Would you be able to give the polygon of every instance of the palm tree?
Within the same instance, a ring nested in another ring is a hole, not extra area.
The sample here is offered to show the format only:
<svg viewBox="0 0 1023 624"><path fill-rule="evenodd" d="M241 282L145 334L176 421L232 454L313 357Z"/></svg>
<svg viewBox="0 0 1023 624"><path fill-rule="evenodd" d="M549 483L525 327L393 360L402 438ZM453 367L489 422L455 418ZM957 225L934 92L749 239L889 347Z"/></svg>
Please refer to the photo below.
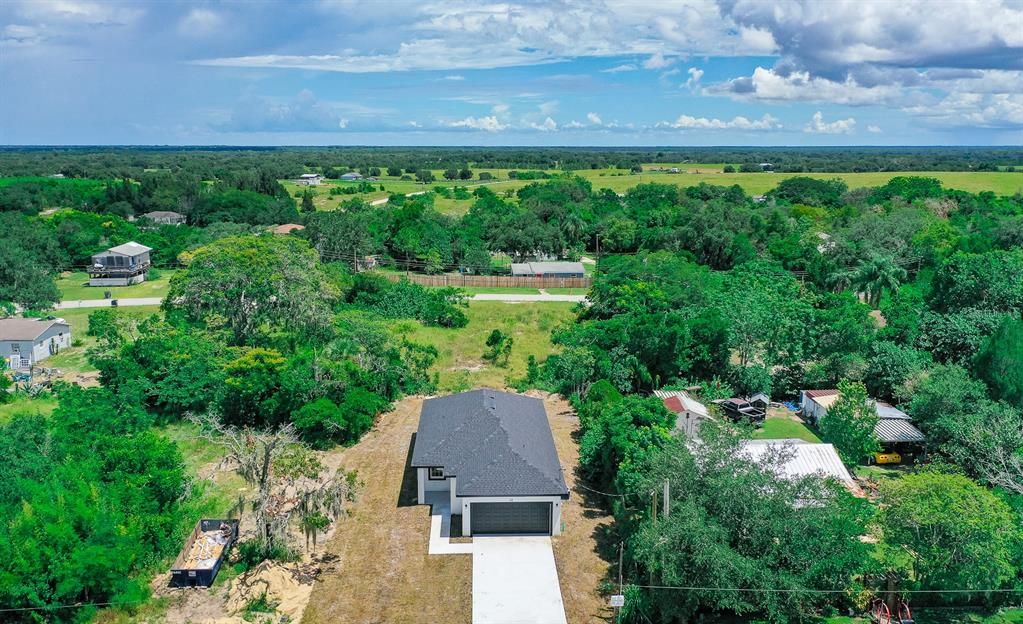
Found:
<svg viewBox="0 0 1023 624"><path fill-rule="evenodd" d="M877 309L883 290L896 291L907 276L907 272L890 257L882 256L874 256L868 261L858 267L853 277L853 284L867 295L868 304Z"/></svg>

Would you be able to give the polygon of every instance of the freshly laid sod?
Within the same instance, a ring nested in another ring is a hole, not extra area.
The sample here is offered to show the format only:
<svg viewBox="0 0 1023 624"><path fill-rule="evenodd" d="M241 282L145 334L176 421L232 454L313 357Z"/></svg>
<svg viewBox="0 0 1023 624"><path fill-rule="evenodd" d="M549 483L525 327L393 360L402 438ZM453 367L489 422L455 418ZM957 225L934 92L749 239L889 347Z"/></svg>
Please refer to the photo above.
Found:
<svg viewBox="0 0 1023 624"><path fill-rule="evenodd" d="M88 300L105 299L105 291L110 291L113 298L128 298L161 297L165 296L169 287L169 281L176 271L168 269L160 271L157 279L130 286L108 286L96 287L88 285L88 274L84 272L75 272L63 275L55 281L63 300Z"/></svg>
<svg viewBox="0 0 1023 624"><path fill-rule="evenodd" d="M431 372L438 373L440 390L454 392L482 386L504 388L512 381L525 377L528 356L533 355L540 361L555 349L550 341L551 330L556 326L575 318L574 303L535 303L521 304L501 302L470 302L466 312L470 320L466 327L457 329L428 327L413 321L395 321L391 327L396 334L408 336L413 341L436 346L439 356ZM510 334L514 342L507 366L499 366L482 359L486 350L485 341L494 328Z"/></svg>

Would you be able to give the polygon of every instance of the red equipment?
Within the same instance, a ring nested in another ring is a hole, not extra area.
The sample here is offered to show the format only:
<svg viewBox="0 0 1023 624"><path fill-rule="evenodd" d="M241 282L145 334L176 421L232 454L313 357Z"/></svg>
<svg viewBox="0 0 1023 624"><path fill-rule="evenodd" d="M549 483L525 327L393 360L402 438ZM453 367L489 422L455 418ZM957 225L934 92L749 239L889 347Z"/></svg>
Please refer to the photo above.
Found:
<svg viewBox="0 0 1023 624"><path fill-rule="evenodd" d="M901 598L898 599L896 606L896 613L894 618L888 606L883 599L875 598L872 602L870 612L871 620L877 624L914 624L914 622L908 602Z"/></svg>

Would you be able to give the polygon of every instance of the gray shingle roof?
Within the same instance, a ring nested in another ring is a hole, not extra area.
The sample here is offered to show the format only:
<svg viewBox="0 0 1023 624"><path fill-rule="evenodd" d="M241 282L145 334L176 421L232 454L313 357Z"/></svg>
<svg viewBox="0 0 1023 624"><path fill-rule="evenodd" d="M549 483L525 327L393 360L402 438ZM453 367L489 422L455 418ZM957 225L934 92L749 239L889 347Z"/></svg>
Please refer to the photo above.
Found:
<svg viewBox="0 0 1023 624"><path fill-rule="evenodd" d="M54 324L68 325L65 321L61 319L7 318L9 319L0 319L0 341L30 341L34 340L41 335Z"/></svg>
<svg viewBox="0 0 1023 624"><path fill-rule="evenodd" d="M539 399L487 389L482 389L424 401L411 462L412 467L443 467L446 475L456 476L456 496L561 496L567 498L568 494L543 402Z"/></svg>

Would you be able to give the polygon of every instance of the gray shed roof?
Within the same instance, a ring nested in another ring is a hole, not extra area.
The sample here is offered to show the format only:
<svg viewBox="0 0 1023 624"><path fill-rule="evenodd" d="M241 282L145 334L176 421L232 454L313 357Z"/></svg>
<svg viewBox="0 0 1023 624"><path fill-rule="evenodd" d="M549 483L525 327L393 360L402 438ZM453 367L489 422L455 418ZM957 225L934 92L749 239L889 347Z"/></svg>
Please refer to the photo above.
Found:
<svg viewBox="0 0 1023 624"><path fill-rule="evenodd" d="M34 340L55 324L60 324L71 327L62 319L7 318L9 319L0 319L0 341L30 341Z"/></svg>
<svg viewBox="0 0 1023 624"><path fill-rule="evenodd" d="M560 496L567 498L569 494L558 458L543 402L539 399L487 389L481 389L424 401L411 462L412 467L442 467L446 475L456 477L456 496Z"/></svg>
<svg viewBox="0 0 1023 624"><path fill-rule="evenodd" d="M180 213L172 211L151 211L140 216L142 216L151 219L169 218L176 219L180 218L184 218L184 215Z"/></svg>
<svg viewBox="0 0 1023 624"><path fill-rule="evenodd" d="M513 275L533 275L555 273L559 274L572 273L584 274L584 268L582 262L531 262L529 263L512 263L511 270Z"/></svg>
<svg viewBox="0 0 1023 624"><path fill-rule="evenodd" d="M874 431L876 436L880 441L890 443L904 442L911 443L921 443L926 441L924 434L917 429L907 418L881 418L875 426Z"/></svg>
<svg viewBox="0 0 1023 624"><path fill-rule="evenodd" d="M93 256L97 255L101 256L111 252L128 256L134 256L151 251L153 249L133 241L124 244L109 248L106 252L102 252Z"/></svg>

